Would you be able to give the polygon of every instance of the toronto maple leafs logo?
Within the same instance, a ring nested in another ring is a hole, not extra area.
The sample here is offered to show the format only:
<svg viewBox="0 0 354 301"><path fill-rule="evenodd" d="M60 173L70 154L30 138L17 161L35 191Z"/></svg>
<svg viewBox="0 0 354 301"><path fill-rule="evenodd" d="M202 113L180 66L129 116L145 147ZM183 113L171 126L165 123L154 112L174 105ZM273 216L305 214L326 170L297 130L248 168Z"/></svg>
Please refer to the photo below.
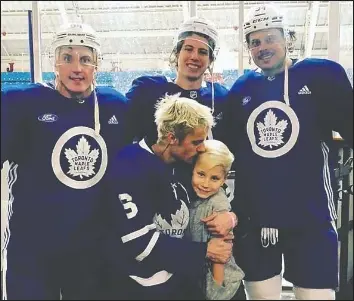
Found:
<svg viewBox="0 0 354 301"><path fill-rule="evenodd" d="M156 228L160 231L164 232L164 234L174 237L180 238L183 237L184 232L188 224L189 220L189 210L186 204L180 197L179 193L177 191L180 187L183 191L183 195L187 195L187 201L189 201L187 192L181 183L171 183L171 187L176 201L180 203L180 207L176 209L171 208L175 208L171 203L170 210L170 215L171 219L170 220L162 214L155 214L154 219L154 223L156 224Z"/></svg>
<svg viewBox="0 0 354 301"><path fill-rule="evenodd" d="M54 147L52 154L52 165L53 171L58 180L67 186L76 189L86 189L98 183L102 178L106 171L108 159L106 143L102 137L96 134L92 128L81 126L71 128L61 135Z"/></svg>
<svg viewBox="0 0 354 301"><path fill-rule="evenodd" d="M280 120L279 123L276 116L271 109L269 110L266 115L264 119L264 123L260 122L257 123L257 127L259 132L259 140L258 144L265 147L267 146L271 149L276 146L278 146L284 143L283 138L283 133L289 123L285 120Z"/></svg>
<svg viewBox="0 0 354 301"><path fill-rule="evenodd" d="M282 156L290 151L296 143L300 132L300 126L298 118L292 107L282 101L272 100L264 102L253 110L249 116L246 125L247 133L253 152L262 157L267 158L276 158ZM279 120L278 116L282 116L282 119ZM276 112L277 116L273 113Z"/></svg>
<svg viewBox="0 0 354 301"><path fill-rule="evenodd" d="M86 139L82 136L79 140L76 146L76 151L71 149L65 149L65 155L69 162L70 166L68 173L73 176L79 176L81 180L84 177L88 177L95 174L94 169L94 165L99 155L99 149L94 149L90 152L90 146Z"/></svg>
<svg viewBox="0 0 354 301"><path fill-rule="evenodd" d="M185 203L181 200L180 199L181 205L181 207L174 213L176 214L171 213L171 223L167 222L166 219L163 218L161 214L156 214L154 218L154 223L156 224L156 228L160 231L164 232L165 234L170 236L179 238L183 237L184 232L188 224L189 218L189 212L187 207Z"/></svg>

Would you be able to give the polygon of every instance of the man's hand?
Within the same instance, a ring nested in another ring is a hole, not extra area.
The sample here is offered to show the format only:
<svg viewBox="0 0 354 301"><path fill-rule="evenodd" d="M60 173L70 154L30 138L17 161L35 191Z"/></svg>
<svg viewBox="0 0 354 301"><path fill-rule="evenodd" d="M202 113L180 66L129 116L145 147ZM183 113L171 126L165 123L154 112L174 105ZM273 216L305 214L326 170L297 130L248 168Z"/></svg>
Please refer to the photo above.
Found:
<svg viewBox="0 0 354 301"><path fill-rule="evenodd" d="M205 218L201 219L201 221L205 223L207 226L208 230L211 234L224 237L229 234L230 230L232 230L237 224L237 219L236 215L232 212L221 212L217 213L214 213L211 215Z"/></svg>
<svg viewBox="0 0 354 301"><path fill-rule="evenodd" d="M216 263L220 263L224 264L228 262L232 254L232 248L233 244L229 241L225 241L224 238L211 238L209 242L208 241L207 251L207 255L206 255L208 259Z"/></svg>
<svg viewBox="0 0 354 301"><path fill-rule="evenodd" d="M234 239L234 236L233 231L230 231L225 237L221 237L223 238L225 242L229 242L232 243Z"/></svg>

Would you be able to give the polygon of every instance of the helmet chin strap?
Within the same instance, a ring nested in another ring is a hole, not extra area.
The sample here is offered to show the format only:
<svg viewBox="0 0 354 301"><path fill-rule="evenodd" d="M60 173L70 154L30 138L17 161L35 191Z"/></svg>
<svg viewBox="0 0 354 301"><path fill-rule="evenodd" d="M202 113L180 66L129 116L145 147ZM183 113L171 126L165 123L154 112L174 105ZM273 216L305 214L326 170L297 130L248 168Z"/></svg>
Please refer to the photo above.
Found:
<svg viewBox="0 0 354 301"><path fill-rule="evenodd" d="M95 129L95 133L98 137L100 134L100 129L99 112L99 107L98 105L97 94L93 83L92 86L92 87L94 95L93 94L94 100L94 115Z"/></svg>
<svg viewBox="0 0 354 301"><path fill-rule="evenodd" d="M289 51L287 45L285 48L284 71L284 100L287 105L290 106L289 94L288 89L289 85L288 74L288 70L289 66L288 65L288 61L290 61L290 67L292 63L292 61L289 56Z"/></svg>
<svg viewBox="0 0 354 301"><path fill-rule="evenodd" d="M214 65L214 60L209 67L209 69L211 76L211 97L212 102L211 113L214 114L215 106L215 99L214 93L215 95L214 88L214 75L213 71ZM211 140L213 139L213 133L211 128L209 128L208 133L208 139Z"/></svg>
<svg viewBox="0 0 354 301"><path fill-rule="evenodd" d="M288 57L286 54L284 62L285 63L284 70L284 100L287 105L290 106L290 103L288 91Z"/></svg>

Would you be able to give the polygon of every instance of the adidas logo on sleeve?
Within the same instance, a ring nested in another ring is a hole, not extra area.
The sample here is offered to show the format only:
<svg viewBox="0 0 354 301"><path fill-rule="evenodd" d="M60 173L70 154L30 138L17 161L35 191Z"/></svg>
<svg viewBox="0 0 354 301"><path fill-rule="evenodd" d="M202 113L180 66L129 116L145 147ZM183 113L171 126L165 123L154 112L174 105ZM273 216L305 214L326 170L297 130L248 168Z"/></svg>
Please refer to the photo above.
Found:
<svg viewBox="0 0 354 301"><path fill-rule="evenodd" d="M118 124L118 121L115 115L114 115L108 120L108 124Z"/></svg>
<svg viewBox="0 0 354 301"><path fill-rule="evenodd" d="M302 87L298 92L299 95L306 94L311 94L311 92L307 86L308 85L306 85Z"/></svg>

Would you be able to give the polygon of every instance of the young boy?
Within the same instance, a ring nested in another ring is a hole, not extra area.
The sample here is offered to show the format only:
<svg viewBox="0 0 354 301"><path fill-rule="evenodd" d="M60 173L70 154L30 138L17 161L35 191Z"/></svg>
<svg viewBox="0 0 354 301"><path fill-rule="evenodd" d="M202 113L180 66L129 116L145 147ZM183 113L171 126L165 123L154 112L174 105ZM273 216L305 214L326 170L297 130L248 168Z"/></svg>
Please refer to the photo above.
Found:
<svg viewBox="0 0 354 301"><path fill-rule="evenodd" d="M189 210L190 214L189 224L186 233L186 237L197 242L207 242L211 237L205 225L201 220L215 212L230 211L231 207L224 191L221 187L224 183L230 170L234 157L225 144L217 140L207 140L204 142L206 151L199 154L194 167L192 179L192 186L197 196L196 200L192 202ZM212 300L222 300L231 299L236 293L244 276L243 271L237 266L233 257L231 257L230 261L225 264L212 263L207 260L206 267L206 277L203 281L202 285L207 299Z"/></svg>

